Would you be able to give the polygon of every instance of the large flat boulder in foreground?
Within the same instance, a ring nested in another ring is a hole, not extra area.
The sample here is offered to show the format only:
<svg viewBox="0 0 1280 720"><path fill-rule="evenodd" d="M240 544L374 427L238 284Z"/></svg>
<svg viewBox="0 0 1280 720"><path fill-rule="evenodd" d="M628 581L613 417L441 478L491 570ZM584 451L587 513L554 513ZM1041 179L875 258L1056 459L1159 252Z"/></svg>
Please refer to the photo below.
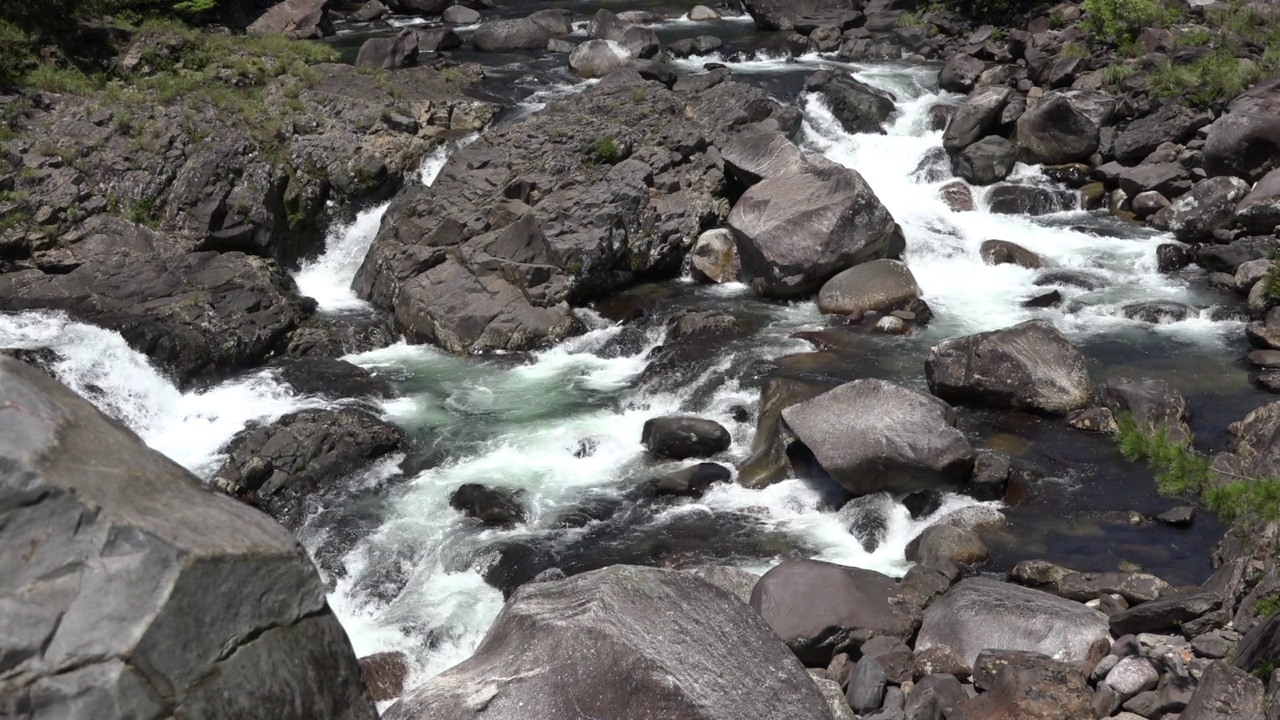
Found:
<svg viewBox="0 0 1280 720"><path fill-rule="evenodd" d="M376 716L347 636L325 603L324 588L311 562L292 536L261 512L203 489L194 477L50 377L13 359L0 360L0 538L0 717L248 718L373 720Z"/></svg>
<svg viewBox="0 0 1280 720"><path fill-rule="evenodd" d="M522 586L504 608L472 657L423 685L388 710L386 720L529 720L537 718L593 718L597 720L773 720L777 718L830 718L826 702L797 660L758 615L731 594L691 574L661 569L616 565L559 581Z"/></svg>

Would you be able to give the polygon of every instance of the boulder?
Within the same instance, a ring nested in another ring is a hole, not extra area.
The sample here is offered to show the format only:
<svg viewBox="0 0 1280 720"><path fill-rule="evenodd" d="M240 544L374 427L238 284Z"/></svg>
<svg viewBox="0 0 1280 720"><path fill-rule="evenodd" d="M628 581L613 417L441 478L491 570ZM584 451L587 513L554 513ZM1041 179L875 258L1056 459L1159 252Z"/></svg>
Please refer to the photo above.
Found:
<svg viewBox="0 0 1280 720"><path fill-rule="evenodd" d="M720 284L738 281L740 268L736 245L732 233L726 229L713 229L702 234L695 243L690 253L690 265L692 274L698 281Z"/></svg>
<svg viewBox="0 0 1280 720"><path fill-rule="evenodd" d="M453 29L445 27L435 27L437 28L415 29L418 49L420 53L433 53L447 51L462 47L462 39Z"/></svg>
<svg viewBox="0 0 1280 720"><path fill-rule="evenodd" d="M1110 645L1107 616L1098 611L1044 592L984 578L970 578L961 582L927 608L915 646L917 652L938 646L950 647L966 663L973 665L983 650L1017 650L1042 653L1060 661L1073 663L1099 659Z"/></svg>
<svg viewBox="0 0 1280 720"><path fill-rule="evenodd" d="M1088 720L1095 717L1091 702L1093 695L1084 672L1076 663L1059 661L1036 653L985 652L975 669L975 681L980 680L987 692L961 702L947 718L957 720Z"/></svg>
<svg viewBox="0 0 1280 720"><path fill-rule="evenodd" d="M673 415L647 420L643 428L641 441L649 452L656 457L679 460L711 456L728 449L731 443L730 433L715 421L691 416Z"/></svg>
<svg viewBox="0 0 1280 720"><path fill-rule="evenodd" d="M1150 301L1125 305L1121 309L1123 315L1127 318L1153 324L1182 321L1198 315L1198 310L1192 306L1172 301Z"/></svg>
<svg viewBox="0 0 1280 720"><path fill-rule="evenodd" d="M378 0L369 0L353 13L349 17L352 21L357 22L366 23L383 17L389 13L390 9L384 4Z"/></svg>
<svg viewBox="0 0 1280 720"><path fill-rule="evenodd" d="M1201 242L1214 240L1214 231L1228 227L1234 220L1237 205L1249 192L1249 184L1235 177L1214 177L1199 182L1187 193L1178 198L1166 211L1168 228L1182 242Z"/></svg>
<svg viewBox="0 0 1280 720"><path fill-rule="evenodd" d="M475 49L482 52L512 52L526 50L544 50L553 35L547 28L530 18L493 20L482 23L474 32L472 42Z"/></svg>
<svg viewBox="0 0 1280 720"><path fill-rule="evenodd" d="M450 507L478 520L485 525L507 527L523 522L525 518L521 490L497 489L474 483L467 483L456 489L449 497Z"/></svg>
<svg viewBox="0 0 1280 720"><path fill-rule="evenodd" d="M1208 244L1201 245L1195 248L1195 261L1206 269L1215 272L1235 273L1240 266L1247 262L1260 259L1269 259L1280 247L1275 237L1247 237L1224 245Z"/></svg>
<svg viewBox="0 0 1280 720"><path fill-rule="evenodd" d="M905 245L901 229L858 172L832 163L822 162L796 166L767 178L748 189L731 210L727 223L736 238L744 276L758 294L775 297L788 297L810 293L841 271L868 260L899 257Z"/></svg>
<svg viewBox="0 0 1280 720"><path fill-rule="evenodd" d="M847 72L823 69L808 77L805 82L806 91L817 93L847 133L883 133L887 121L895 110L895 99L886 92L857 81Z"/></svg>
<svg viewBox="0 0 1280 720"><path fill-rule="evenodd" d="M751 605L807 666L825 668L835 653L856 651L871 638L886 637L908 640L919 624L919 611L903 600L899 582L877 572L814 560L786 560L763 575L752 590Z"/></svg>
<svg viewBox="0 0 1280 720"><path fill-rule="evenodd" d="M269 35L280 34L296 40L307 39L316 39L333 34L334 30L328 11L332 0L285 0L273 6L264 14L247 27L247 32L251 35L260 37Z"/></svg>
<svg viewBox="0 0 1280 720"><path fill-rule="evenodd" d="M371 699L375 702L383 702L397 699L404 692L404 686L409 674L408 658L401 652L383 652L360 658L359 663L361 674L368 689Z"/></svg>
<svg viewBox="0 0 1280 720"><path fill-rule="evenodd" d="M1114 691L1122 702L1131 698L1142 692L1154 689L1158 683L1160 675L1149 659L1142 657L1131 657L1122 658L1106 675L1104 682L1107 687Z"/></svg>
<svg viewBox="0 0 1280 720"><path fill-rule="evenodd" d="M1254 182L1277 166L1277 160L1280 156L1280 76L1256 84L1228 104L1226 111L1207 127L1203 153L1203 167L1208 176L1232 176Z"/></svg>
<svg viewBox="0 0 1280 720"><path fill-rule="evenodd" d="M665 475L657 479L654 484L654 489L657 494L700 498L713 484L731 481L732 471L717 463L700 463L690 467Z"/></svg>
<svg viewBox="0 0 1280 720"><path fill-rule="evenodd" d="M1001 113L1009 101L1012 92L1008 87L998 86L989 86L978 89L955 109L944 131L943 140L944 147L949 153L954 153L988 135L994 130Z"/></svg>
<svg viewBox="0 0 1280 720"><path fill-rule="evenodd" d="M980 255L985 263L992 265L1012 264L1029 269L1039 269L1044 267L1044 261L1039 255L1014 243L1000 240L986 240L980 246Z"/></svg>
<svg viewBox="0 0 1280 720"><path fill-rule="evenodd" d="M211 479L211 485L222 492L260 507L292 530L297 531L311 515L314 503L323 498L341 497L350 490L344 479L401 448L404 438L402 430L361 409L348 407L339 409L310 409L287 415L274 423L247 429L235 436L226 448L227 459Z"/></svg>
<svg viewBox="0 0 1280 720"><path fill-rule="evenodd" d="M907 265L897 260L881 259L860 264L843 271L824 284L818 296L819 312L853 316L858 316L869 311L874 311L882 314L901 309L919 297L919 288Z"/></svg>
<svg viewBox="0 0 1280 720"><path fill-rule="evenodd" d="M472 656L412 691L384 714L385 720L528 720L532 718L687 718L691 720L767 720L784 717L830 717L826 701L800 665L756 613L724 591L691 574L669 570L616 565L557 581L524 585L512 596ZM742 659L742 666L732 673L723 672L726 658Z"/></svg>
<svg viewBox="0 0 1280 720"><path fill-rule="evenodd" d="M1099 148L1101 128L1108 123L1114 110L1115 101L1100 93L1070 90L1048 92L1017 119L1014 142L1019 148L1020 158L1025 162L1033 164L1060 164L1087 160Z"/></svg>
<svg viewBox="0 0 1280 720"><path fill-rule="evenodd" d="M1165 596L1156 600L1140 604L1110 616L1109 620L1112 633L1117 636L1175 629L1184 623L1195 619L1220 607L1223 601L1214 593L1195 593L1197 594Z"/></svg>
<svg viewBox="0 0 1280 720"><path fill-rule="evenodd" d="M1050 322L1034 319L1006 329L949 340L934 346L926 361L926 374L931 392L949 402L997 408L1026 410L1054 415L1063 415L1088 406L1093 401L1090 380L1083 356Z"/></svg>
<svg viewBox="0 0 1280 720"><path fill-rule="evenodd" d="M1157 265L1160 272L1169 273L1178 271L1188 266L1192 259L1190 251L1184 245L1172 243L1163 243L1157 247Z"/></svg>
<svg viewBox="0 0 1280 720"><path fill-rule="evenodd" d="M295 537L257 510L206 490L197 479L47 375L10 358L0 356L0 460L7 470L0 474L0 608L0 641L6 670L0 680L0 715L19 717L236 717L376 719L347 635L326 604L324 584Z"/></svg>
<svg viewBox="0 0 1280 720"><path fill-rule="evenodd" d="M1266 687L1260 679L1221 661L1215 661L1206 668L1194 693L1179 717L1186 720L1262 720L1266 716L1263 709Z"/></svg>
<svg viewBox="0 0 1280 720"><path fill-rule="evenodd" d="M817 396L827 388L821 384L787 377L769 377L764 380L761 392L756 430L753 436L750 458L740 467L737 481L747 488L760 488L781 480L786 476L789 469L786 449L794 439L781 421L781 413L786 408Z"/></svg>
<svg viewBox="0 0 1280 720"><path fill-rule="evenodd" d="M907 694L904 710L905 717L914 720L942 720L950 715L960 704L968 699L965 689L955 675L939 671L921 676ZM931 665L948 666L944 663L928 663Z"/></svg>
<svg viewBox="0 0 1280 720"><path fill-rule="evenodd" d="M417 64L419 51L417 35L413 29L405 29L395 36L383 38L370 38L361 45L356 61L356 66L365 68L396 69Z"/></svg>
<svg viewBox="0 0 1280 720"><path fill-rule="evenodd" d="M1138 162L1155 152L1158 147L1166 142L1182 144L1190 140L1198 129L1212 122L1212 116L1206 112L1193 110L1177 102L1169 102L1153 113L1133 122L1117 136L1113 147L1116 158L1124 162Z"/></svg>
<svg viewBox="0 0 1280 720"><path fill-rule="evenodd" d="M855 9L854 0L743 0L742 7L753 19L758 27L763 30L792 30L800 18L842 11L851 11Z"/></svg>
<svg viewBox="0 0 1280 720"><path fill-rule="evenodd" d="M968 183L961 180L954 180L939 188L939 195L942 199L953 212L970 212L976 209L972 190Z"/></svg>
<svg viewBox="0 0 1280 720"><path fill-rule="evenodd" d="M1272 235L1280 223L1280 168L1270 172L1257 182L1251 191L1240 200L1235 211L1236 222L1247 232L1257 235Z"/></svg>
<svg viewBox="0 0 1280 720"><path fill-rule="evenodd" d="M553 35L558 37L567 36L573 33L570 10L553 8L538 11L528 15L527 19L541 26Z"/></svg>
<svg viewBox="0 0 1280 720"><path fill-rule="evenodd" d="M752 589L760 577L749 571L736 567L720 565L710 565L694 568L687 571L726 591L746 604L750 603Z"/></svg>
<svg viewBox="0 0 1280 720"><path fill-rule="evenodd" d="M321 397L336 401L364 398L369 399L393 397L392 387L385 379L375 376L367 370L344 360L317 356L307 357L287 358L272 365L281 379L300 395Z"/></svg>
<svg viewBox="0 0 1280 720"><path fill-rule="evenodd" d="M1068 573L1056 583L1056 595L1080 602L1095 600L1104 595L1119 595L1132 605L1152 601L1174 592L1173 587L1163 580L1150 574L1137 572L1105 572L1101 573Z"/></svg>
<svg viewBox="0 0 1280 720"><path fill-rule="evenodd" d="M971 531L949 525L939 524L927 528L906 546L906 560L929 566L936 566L951 563L958 565L976 565L986 561L989 556L988 549L978 536Z"/></svg>
<svg viewBox="0 0 1280 720"><path fill-rule="evenodd" d="M574 48L568 59L569 66L578 77L587 78L601 78L625 67L632 62L633 57L629 51L617 42L610 40L593 39L583 43Z"/></svg>
<svg viewBox="0 0 1280 720"><path fill-rule="evenodd" d="M1007 178L1016 163L1018 152L1014 145L1004 138L992 135L967 146L954 155L952 159L952 169L954 174L975 185L989 185Z"/></svg>
<svg viewBox="0 0 1280 720"><path fill-rule="evenodd" d="M686 16L690 21L699 22L715 21L721 19L720 14L715 10L705 5L696 5L690 9Z"/></svg>
<svg viewBox="0 0 1280 720"><path fill-rule="evenodd" d="M452 5L443 11L441 18L442 22L449 25L473 25L481 22L482 16L478 11L463 5Z"/></svg>
<svg viewBox="0 0 1280 720"><path fill-rule="evenodd" d="M744 188L752 186L765 178L801 167L806 163L798 147L781 132L771 126L756 125L745 129L735 135L720 148L728 175Z"/></svg>
<svg viewBox="0 0 1280 720"><path fill-rule="evenodd" d="M1102 402L1115 416L1128 415L1141 427L1150 432L1162 432L1169 441L1180 444L1190 443L1191 432L1187 422L1187 403L1175 387L1162 380L1109 377L1100 393Z"/></svg>
<svg viewBox="0 0 1280 720"><path fill-rule="evenodd" d="M963 434L955 428L955 414L946 403L919 392L882 380L864 379L847 383L813 399L781 411L785 426L811 453L824 471L856 496L883 491L902 493L957 483L966 479L972 470L973 452Z"/></svg>
<svg viewBox="0 0 1280 720"><path fill-rule="evenodd" d="M685 38L670 43L667 47L667 51L672 57L681 58L696 55L704 55L712 52L720 48L723 42L719 37L707 35L690 38Z"/></svg>
<svg viewBox="0 0 1280 720"><path fill-rule="evenodd" d="M968 93L972 91L978 78L985 69L985 63L981 60L968 54L958 53L949 57L943 65L938 76L939 85L943 90L959 93Z"/></svg>
<svg viewBox="0 0 1280 720"><path fill-rule="evenodd" d="M1049 187L1026 185L1009 184L995 186L987 194L986 199L988 210L993 213L1036 216L1076 209L1079 199L1079 194L1072 191Z"/></svg>
<svg viewBox="0 0 1280 720"><path fill-rule="evenodd" d="M633 24L621 19L610 11L601 8L593 19L591 27L591 38L616 42L635 58L650 58L657 54L661 47L655 32L650 28Z"/></svg>
<svg viewBox="0 0 1280 720"><path fill-rule="evenodd" d="M1187 192L1192 186L1191 173L1179 162L1160 162L1158 163L1146 163L1130 168L1125 168L1119 172L1118 182L1121 190L1136 201L1138 196L1148 192L1154 192L1166 198L1175 198ZM1162 208L1158 205L1144 212L1144 216L1152 214ZM1139 208L1135 206L1134 211L1138 212Z"/></svg>

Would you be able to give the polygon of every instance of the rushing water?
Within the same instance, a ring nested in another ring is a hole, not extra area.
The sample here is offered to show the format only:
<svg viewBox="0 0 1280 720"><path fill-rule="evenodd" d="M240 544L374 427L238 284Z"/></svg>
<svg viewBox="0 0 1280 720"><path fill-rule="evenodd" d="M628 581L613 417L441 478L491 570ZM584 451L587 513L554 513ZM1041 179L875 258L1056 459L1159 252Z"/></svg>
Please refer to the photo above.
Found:
<svg viewBox="0 0 1280 720"><path fill-rule="evenodd" d="M384 405L385 416L410 432L413 451L382 462L352 480L353 496L372 496L356 541L339 540L349 508L330 508L303 531L303 541L316 556L340 547L330 600L361 655L398 647L416 661L418 679L434 675L469 655L501 607L502 594L485 582L485 574L516 550L547 554L569 572L611 562L730 563L761 572L784 555L800 554L900 575L907 567L902 550L931 520L974 501L954 495L931 517L913 521L899 504L891 511L887 536L874 553L865 551L815 487L795 478L755 492L733 484L718 486L699 500L636 503L634 489L644 480L683 464L647 461L639 442L643 422L658 414L695 411L730 428L734 444L720 460L732 464L747 458L763 374L789 371L833 381L869 375L921 386L923 352L940 339L1010 325L1031 317L1047 317L1083 347L1094 369L1171 378L1193 401L1208 399L1210 424L1220 427L1253 401L1243 383L1223 381L1220 363L1239 346L1240 323L1213 321L1209 308L1222 300L1205 288L1199 274L1162 275L1153 261L1161 236L1079 210L1038 219L989 214L979 191L977 211L954 213L937 195L942 182L921 183L913 171L941 137L924 126L931 104L956 101L933 86L936 69L899 65L848 68L860 79L895 94L899 110L886 134L845 134L817 97L797 95L804 74L831 62L814 56L786 62L770 52L724 53L679 62L689 72L708 62L726 62L737 75L803 107L805 148L860 171L905 230L908 262L937 318L928 328L902 339L837 330L851 345L812 355L797 331L832 331L812 301L777 303L753 299L742 284L707 288L679 280L633 292L638 301L677 307L724 309L749 319L758 332L725 345L694 380L673 390L644 376L647 352L661 341L658 327L630 355L605 351L624 329L591 311L582 311L593 330L556 348L526 356L458 358L427 347L400 344L347 358L390 380L399 393ZM217 467L221 447L243 427L324 402L296 395L265 370L201 391L181 393L117 335L48 312L0 316L0 347L53 348L59 378L135 429L151 445L205 477ZM1057 491L1038 507L1009 509L1016 525L1008 545L994 547L998 563L1033 555L1071 559L1089 569L1113 569L1117 560L1137 558L1181 582L1196 582L1207 568L1205 543L1218 529L1208 518L1191 535L1147 528L1144 541L1125 528L1080 521L1078 515L1117 509L1160 510L1148 479L1116 461L1105 440L1066 430L1057 421L996 419L974 412L963 420L976 444L1028 450L1052 475ZM328 238L326 251L295 274L299 288L327 313L369 313L350 285L387 208L383 205L363 211ZM1027 310L1021 302L1041 291L1030 269L983 264L977 246L991 238L1010 240L1041 254L1055 267L1087 271L1104 282L1100 290L1065 289L1059 309ZM528 521L512 529L481 529L448 506L449 493L467 481L522 491ZM1131 301L1170 299L1206 309L1199 318L1154 326L1123 318L1122 307ZM428 157L419 179L429 186L457 143ZM698 34L697 24L679 18L659 26L667 34ZM547 85L521 111L573 88ZM591 522L565 522L585 507L608 509ZM1018 167L1018 182L1046 182L1034 168ZM745 23L729 22L719 32L734 37L750 34Z"/></svg>

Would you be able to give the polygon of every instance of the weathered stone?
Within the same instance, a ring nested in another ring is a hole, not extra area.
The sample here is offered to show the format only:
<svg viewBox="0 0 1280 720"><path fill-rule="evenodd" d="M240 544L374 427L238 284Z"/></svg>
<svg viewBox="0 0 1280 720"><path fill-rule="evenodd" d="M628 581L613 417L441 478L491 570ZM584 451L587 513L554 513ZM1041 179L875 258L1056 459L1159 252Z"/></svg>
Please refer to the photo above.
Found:
<svg viewBox="0 0 1280 720"><path fill-rule="evenodd" d="M853 79L847 72L831 70L821 70L806 78L805 89L818 94L845 131L851 134L884 132L884 125L895 110L894 98L887 93Z"/></svg>
<svg viewBox="0 0 1280 720"><path fill-rule="evenodd" d="M801 18L821 15L834 12L853 11L854 5L851 0L744 0L742 6L751 16L761 30L792 30Z"/></svg>
<svg viewBox="0 0 1280 720"><path fill-rule="evenodd" d="M1155 688L1159 678L1159 674L1149 659L1142 657L1129 657L1121 660L1115 666L1106 676L1105 681L1106 685L1116 692L1123 701L1141 692Z"/></svg>
<svg viewBox="0 0 1280 720"><path fill-rule="evenodd" d="M1265 688L1261 680L1222 662L1214 662L1206 669L1194 694L1179 717L1187 720L1264 720L1263 704Z"/></svg>
<svg viewBox="0 0 1280 720"><path fill-rule="evenodd" d="M1087 720L1093 717L1091 692L1084 674L1077 664L1055 660L1039 653L995 651L982 654L975 665L975 682L987 692L962 702L948 718L959 720Z"/></svg>
<svg viewBox="0 0 1280 720"><path fill-rule="evenodd" d="M843 271L824 284L818 296L819 312L859 316L870 311L885 313L902 308L919 297L919 287L906 264L896 260L882 259L860 264Z"/></svg>
<svg viewBox="0 0 1280 720"><path fill-rule="evenodd" d="M737 281L740 271L737 248L731 232L725 229L714 229L703 233L698 239L690 253L691 270L695 278L705 282L721 284Z"/></svg>
<svg viewBox="0 0 1280 720"><path fill-rule="evenodd" d="M1111 616L1109 621L1112 632L1117 636L1121 635L1172 629L1183 623L1197 618L1221 606L1221 598L1211 593L1202 594L1167 596L1157 600L1140 604L1123 612Z"/></svg>
<svg viewBox="0 0 1280 720"><path fill-rule="evenodd" d="M939 86L944 90L960 93L968 93L973 90L978 78L985 69L985 62L971 55L959 53L950 57L943 65L939 73Z"/></svg>
<svg viewBox="0 0 1280 720"><path fill-rule="evenodd" d="M1188 413L1186 402L1177 389L1163 380L1145 379L1135 379L1113 376L1108 378L1101 392L1101 402L1117 416L1127 415L1147 431L1163 433L1167 439L1174 443L1183 444L1190 442L1191 432L1187 422Z"/></svg>
<svg viewBox="0 0 1280 720"><path fill-rule="evenodd" d="M404 685L409 673L408 659L402 652L383 652L358 659L360 670L372 700L376 702L383 702L397 699L404 691Z"/></svg>
<svg viewBox="0 0 1280 720"><path fill-rule="evenodd" d="M680 460L689 458L708 457L728 449L731 443L730 434L724 427L712 420L690 416L672 415L647 420L643 428L641 441L650 453L657 457Z"/></svg>
<svg viewBox="0 0 1280 720"><path fill-rule="evenodd" d="M988 185L1005 179L1011 172L1017 160L1017 150L1009 141L999 136L991 135L966 146L953 156L952 169L956 175L976 185Z"/></svg>
<svg viewBox="0 0 1280 720"><path fill-rule="evenodd" d="M612 40L593 39L583 43L574 48L568 59L569 66L578 77L587 78L601 78L625 67L635 59L630 52L620 44Z"/></svg>
<svg viewBox="0 0 1280 720"><path fill-rule="evenodd" d="M986 561L989 556L989 550L977 535L968 530L945 524L938 524L927 528L906 547L905 555L908 560L930 566L935 565L942 561L950 562L959 565L976 565Z"/></svg>
<svg viewBox="0 0 1280 720"><path fill-rule="evenodd" d="M522 500L522 491L506 489L496 489L473 483L468 483L459 487L449 497L449 506L479 520L485 525L510 526L524 521L525 515Z"/></svg>
<svg viewBox="0 0 1280 720"><path fill-rule="evenodd" d="M1255 85L1228 104L1227 110L1207 128L1203 153L1203 168L1209 176L1233 176L1251 181L1257 180L1276 167L1276 158L1280 156L1280 78L1271 78Z"/></svg>
<svg viewBox="0 0 1280 720"><path fill-rule="evenodd" d="M1019 147L1020 158L1025 162L1037 164L1058 164L1086 160L1099 148L1101 127L1108 123L1114 108L1114 100L1102 94L1083 91L1069 90L1047 93L1018 119L1015 134L1015 144Z"/></svg>
<svg viewBox="0 0 1280 720"><path fill-rule="evenodd" d="M478 52L508 52L524 50L540 50L545 48L554 35L547 28L530 18L490 20L483 23L476 29L472 37L472 44Z"/></svg>
<svg viewBox="0 0 1280 720"><path fill-rule="evenodd" d="M1168 226L1178 239L1187 242L1199 242L1212 240L1214 231L1229 226L1234 220L1236 206L1249 191L1248 184L1236 177L1215 177L1197 183L1189 192L1175 200L1168 210Z"/></svg>
<svg viewBox="0 0 1280 720"><path fill-rule="evenodd" d="M1235 217L1238 224L1251 234L1262 235L1272 235L1280 223L1280 169L1272 171L1258 181L1251 191L1240 200L1235 211Z"/></svg>
<svg viewBox="0 0 1280 720"><path fill-rule="evenodd" d="M957 107L948 124L943 136L943 144L947 151L954 153L988 135L994 128L1001 112L1009 101L1012 92L1006 87L987 87L979 89Z"/></svg>
<svg viewBox="0 0 1280 720"><path fill-rule="evenodd" d="M1134 121L1116 137L1114 148L1115 156L1123 162L1134 162L1146 158L1165 142L1184 143L1191 139L1195 132L1212 121L1212 116L1205 112L1196 112L1175 101L1164 105L1154 113Z"/></svg>
<svg viewBox="0 0 1280 720"><path fill-rule="evenodd" d="M328 14L329 0L285 0L272 7L264 14L247 27L247 31L250 35L263 36L274 34L282 34L292 39L316 39L333 34L334 29Z"/></svg>
<svg viewBox="0 0 1280 720"><path fill-rule="evenodd" d="M980 247L980 255L985 263L993 265L1013 264L1030 269L1041 269L1044 265L1044 261L1039 255L1011 242L999 240L985 240Z"/></svg>

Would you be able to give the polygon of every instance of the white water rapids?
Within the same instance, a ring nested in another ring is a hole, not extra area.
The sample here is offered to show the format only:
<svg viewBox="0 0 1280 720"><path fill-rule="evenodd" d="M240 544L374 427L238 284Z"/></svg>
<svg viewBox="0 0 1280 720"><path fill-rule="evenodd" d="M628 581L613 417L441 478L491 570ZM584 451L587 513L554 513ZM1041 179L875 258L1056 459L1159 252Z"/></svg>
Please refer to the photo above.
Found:
<svg viewBox="0 0 1280 720"><path fill-rule="evenodd" d="M501 607L501 594L482 580L484 549L495 541L547 534L543 521L591 496L621 493L620 478L634 477L642 461L641 426L651 416L687 409L688 391L652 392L636 387L647 349L634 356L605 358L593 354L620 329L586 312L595 330L520 364L453 357L427 347L397 345L348 358L363 367L402 380L404 395L386 404L385 415L420 437L436 437L446 459L400 484L390 518L352 551L330 600L360 655L391 649L402 649L416 662L417 680L434 675L469 655ZM949 99L929 89L931 69L887 66L860 71L860 80L896 93L900 111L887 135L846 135L818 100L805 98L805 145L860 171L905 230L909 264L938 319L928 333L944 337L1003 327L1034 316L1048 317L1076 339L1109 333L1160 333L1197 346L1212 346L1239 325L1201 318L1149 327L1119 316L1118 308L1134 300L1168 299L1195 304L1200 300L1183 279L1155 272L1156 234L1121 240L1072 230L1070 218L1047 222L984 212L953 213L937 196L937 185L918 183L911 174L927 151L940 144L940 133L923 130L929 105ZM132 427L152 446L206 477L218 466L222 445L251 422L266 422L321 401L296 395L266 371L234 379L205 391L181 393L115 333L67 320L53 312L0 315L0 347L52 348L61 356L54 369L62 380ZM756 492L729 483L665 512L700 515L730 511L755 515L762 526L799 539L823 559L900 574L906 569L902 548L930 522L911 520L899 505L881 547L868 554L808 485L793 479ZM299 287L329 313L365 312L367 306L351 292L351 282L381 222L386 204L360 212L352 224L331 234L324 254L304 266L296 276ZM1102 291L1065 290L1062 309L1026 310L1020 302L1039 292L1034 272L1010 265L990 267L979 259L977 245L992 237L1017 242L1063 268L1087 270L1109 280ZM508 530L478 530L448 506L449 493L467 481L524 490L529 522ZM791 333L825 325L811 301L768 306L769 323L748 349L756 357L773 358L809 349ZM734 437L728 460L743 460L751 443L755 423L735 420L734 406L755 407L759 392L728 379L700 412L728 427ZM794 72L797 65L766 58L729 64L735 73ZM369 589L388 573L404 579L390 600ZM429 185L448 157L443 149L425 162L422 181ZM741 302L751 302L743 285L701 291ZM400 472L393 461L367 471L371 476L388 477ZM935 516L973 502L953 496ZM319 531L304 538L312 550L326 539ZM704 57L684 61L690 68L722 58ZM594 453L578 452L584 439L594 443Z"/></svg>

